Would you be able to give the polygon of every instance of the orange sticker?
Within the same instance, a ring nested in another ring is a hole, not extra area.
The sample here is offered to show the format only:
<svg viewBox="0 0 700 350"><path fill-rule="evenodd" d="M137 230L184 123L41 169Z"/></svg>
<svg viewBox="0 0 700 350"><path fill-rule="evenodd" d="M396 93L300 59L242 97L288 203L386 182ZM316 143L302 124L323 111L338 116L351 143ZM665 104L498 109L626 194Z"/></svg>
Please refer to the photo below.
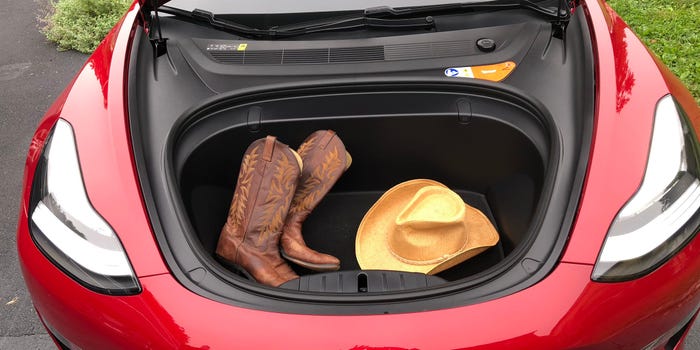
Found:
<svg viewBox="0 0 700 350"><path fill-rule="evenodd" d="M478 66L447 68L445 71L445 75L449 77L455 77L472 78L491 81L495 82L499 82L503 80L515 69L516 65L515 63L511 61L504 62L495 64Z"/></svg>

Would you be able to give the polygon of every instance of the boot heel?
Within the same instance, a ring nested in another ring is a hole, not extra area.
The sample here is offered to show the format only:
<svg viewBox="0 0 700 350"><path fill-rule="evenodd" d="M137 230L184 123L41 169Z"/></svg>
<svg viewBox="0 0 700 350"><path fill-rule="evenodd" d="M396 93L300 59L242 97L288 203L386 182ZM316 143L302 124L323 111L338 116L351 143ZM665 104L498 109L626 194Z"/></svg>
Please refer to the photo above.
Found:
<svg viewBox="0 0 700 350"><path fill-rule="evenodd" d="M251 274L247 272L247 271L237 264L231 262L218 254L215 254L215 259L222 265L228 269L243 277L244 277L251 281L256 281Z"/></svg>

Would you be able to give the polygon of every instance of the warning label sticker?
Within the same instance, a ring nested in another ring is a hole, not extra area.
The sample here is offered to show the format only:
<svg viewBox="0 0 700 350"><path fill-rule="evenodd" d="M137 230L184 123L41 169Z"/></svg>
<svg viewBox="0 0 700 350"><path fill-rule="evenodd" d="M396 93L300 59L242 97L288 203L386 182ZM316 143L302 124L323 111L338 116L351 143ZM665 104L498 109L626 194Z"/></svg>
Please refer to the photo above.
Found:
<svg viewBox="0 0 700 350"><path fill-rule="evenodd" d="M515 69L516 65L515 63L511 61L504 62L495 64L478 66L458 67L453 67L445 69L444 73L446 77L467 78L471 78L491 81L498 82L503 80Z"/></svg>
<svg viewBox="0 0 700 350"><path fill-rule="evenodd" d="M211 43L213 44L209 44L206 48L207 51L245 51L247 48L248 43L233 44L235 43Z"/></svg>

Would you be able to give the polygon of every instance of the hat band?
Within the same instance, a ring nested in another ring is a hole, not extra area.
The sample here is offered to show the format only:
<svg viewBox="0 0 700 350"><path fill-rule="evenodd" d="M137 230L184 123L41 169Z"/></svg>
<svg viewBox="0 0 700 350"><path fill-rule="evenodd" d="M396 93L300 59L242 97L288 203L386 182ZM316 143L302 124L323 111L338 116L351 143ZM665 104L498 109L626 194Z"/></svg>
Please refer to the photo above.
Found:
<svg viewBox="0 0 700 350"><path fill-rule="evenodd" d="M387 245L390 249L387 249L395 258L404 263L412 265L430 265L439 263L450 259L458 255L463 252L465 248L468 244L468 239L462 248L460 248L457 252L450 254L445 254L437 258L432 259L428 260L415 260L406 258L401 256L392 249Z"/></svg>
<svg viewBox="0 0 700 350"><path fill-rule="evenodd" d="M412 265L430 265L442 262L448 260L453 257L459 253L451 254L446 254L440 257L434 259L428 260L414 260L405 258L397 254L393 250L389 250L392 255L401 262Z"/></svg>

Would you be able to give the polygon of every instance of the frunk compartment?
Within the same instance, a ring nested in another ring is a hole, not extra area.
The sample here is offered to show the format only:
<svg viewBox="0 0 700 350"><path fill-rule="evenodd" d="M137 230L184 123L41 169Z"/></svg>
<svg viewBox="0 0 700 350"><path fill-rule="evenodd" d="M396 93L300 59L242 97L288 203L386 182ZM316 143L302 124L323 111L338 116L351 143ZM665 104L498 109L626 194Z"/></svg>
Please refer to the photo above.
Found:
<svg viewBox="0 0 700 350"><path fill-rule="evenodd" d="M294 96L267 96L255 101L232 101L215 112L199 117L185 128L177 139L174 157L176 173L179 177L179 189L193 230L203 249L213 256L219 234L225 221L235 186L243 153L252 141L272 134L295 149L314 130L332 129L339 135L354 160L350 167L304 223L303 234L306 243L313 249L336 256L341 260L341 270L359 270L355 255L355 238L358 226L366 212L386 190L406 180L425 178L441 182L460 195L466 202L484 212L492 221L500 235L499 243L481 254L438 275L448 281L461 279L483 271L499 263L525 241L542 189L550 147L542 116L532 108L506 94L456 91L417 91L409 91L358 91L305 93ZM291 264L301 276L313 273Z"/></svg>

